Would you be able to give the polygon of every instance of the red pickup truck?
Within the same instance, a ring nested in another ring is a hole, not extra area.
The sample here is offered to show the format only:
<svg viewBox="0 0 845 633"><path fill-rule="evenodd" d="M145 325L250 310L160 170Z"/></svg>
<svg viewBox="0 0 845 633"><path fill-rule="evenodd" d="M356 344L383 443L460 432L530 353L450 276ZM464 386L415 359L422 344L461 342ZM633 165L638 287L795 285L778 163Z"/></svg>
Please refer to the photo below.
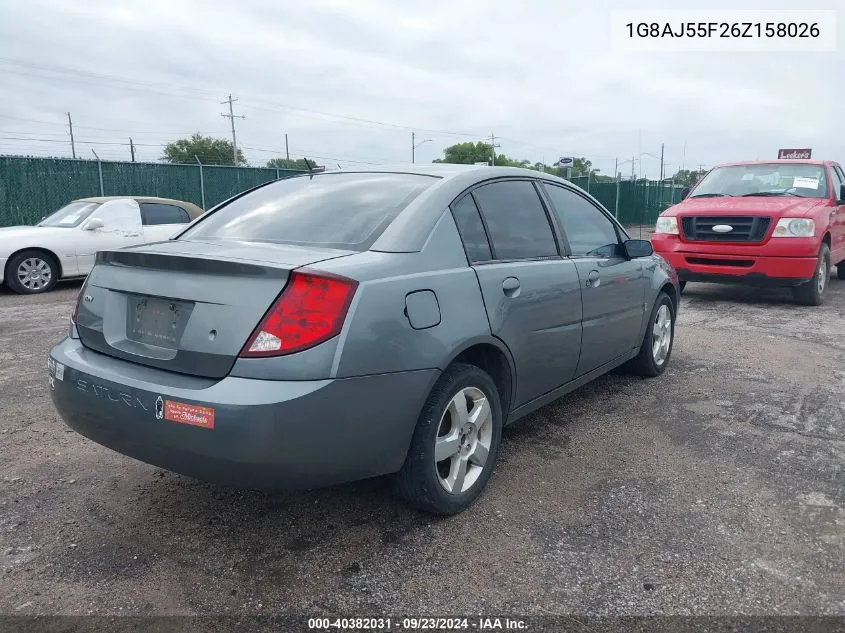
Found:
<svg viewBox="0 0 845 633"><path fill-rule="evenodd" d="M688 281L742 283L791 287L796 302L807 305L821 305L830 277L831 268L836 264L838 277L845 280L845 173L838 163L830 161L800 160L774 160L732 163L716 166L701 179L680 203L665 210L658 219L652 239L653 249L671 263L677 271L682 289Z"/></svg>

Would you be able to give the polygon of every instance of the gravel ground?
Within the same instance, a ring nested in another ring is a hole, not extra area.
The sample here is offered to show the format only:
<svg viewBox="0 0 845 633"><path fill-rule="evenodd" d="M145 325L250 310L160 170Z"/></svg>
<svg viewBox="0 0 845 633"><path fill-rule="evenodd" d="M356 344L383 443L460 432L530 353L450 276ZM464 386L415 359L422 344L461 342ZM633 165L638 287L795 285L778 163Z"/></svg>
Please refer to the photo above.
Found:
<svg viewBox="0 0 845 633"><path fill-rule="evenodd" d="M482 500L461 516L440 520L408 510L392 498L382 479L307 493L269 494L224 489L165 472L111 452L64 428L48 396L46 352L64 333L78 283L40 298L0 294L0 614L268 614L281 612L316 615L521 613L525 614L845 614L845 401L845 283L834 278L824 307L792 306L787 293L692 284L685 295L670 369L659 379L643 380L614 373L539 411L506 431L501 461Z"/></svg>

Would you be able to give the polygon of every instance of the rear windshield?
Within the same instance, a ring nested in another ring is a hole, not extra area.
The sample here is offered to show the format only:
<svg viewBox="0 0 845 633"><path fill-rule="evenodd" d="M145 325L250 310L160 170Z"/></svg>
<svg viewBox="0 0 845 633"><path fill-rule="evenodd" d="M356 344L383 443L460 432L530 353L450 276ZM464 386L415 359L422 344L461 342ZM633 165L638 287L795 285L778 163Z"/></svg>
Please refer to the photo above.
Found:
<svg viewBox="0 0 845 633"><path fill-rule="evenodd" d="M828 196L828 186L824 168L818 165L802 163L769 163L730 166L715 168L707 174L695 188L690 197L751 196L789 196L823 198Z"/></svg>
<svg viewBox="0 0 845 633"><path fill-rule="evenodd" d="M427 176L387 173L334 173L288 178L260 188L228 204L185 232L179 239L200 239L266 242L325 247L360 251L367 250L398 214L423 191L439 179Z"/></svg>

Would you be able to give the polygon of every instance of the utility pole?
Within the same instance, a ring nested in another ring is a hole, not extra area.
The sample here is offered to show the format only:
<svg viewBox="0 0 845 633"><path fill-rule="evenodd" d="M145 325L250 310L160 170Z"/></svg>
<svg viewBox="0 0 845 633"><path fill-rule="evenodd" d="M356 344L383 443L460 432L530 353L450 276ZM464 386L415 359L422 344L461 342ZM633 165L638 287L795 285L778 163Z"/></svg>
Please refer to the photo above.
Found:
<svg viewBox="0 0 845 633"><path fill-rule="evenodd" d="M412 164L415 163L415 150L419 147L428 142L432 142L432 139L427 139L423 140L418 143L415 140L415 132L411 131L411 138L412 144L411 142L412 154Z"/></svg>
<svg viewBox="0 0 845 633"><path fill-rule="evenodd" d="M131 157L131 162L135 162L135 150L132 138L131 137L129 138Z"/></svg>
<svg viewBox="0 0 845 633"><path fill-rule="evenodd" d="M497 145L495 141L495 136L492 132L491 135L491 166L495 166L495 149L501 146Z"/></svg>
<svg viewBox="0 0 845 633"><path fill-rule="evenodd" d="M289 134L285 133L285 140L286 154L286 158L289 162L290 159L288 141L288 135Z"/></svg>
<svg viewBox="0 0 845 633"><path fill-rule="evenodd" d="M664 177L664 145L662 142L661 146L660 165L660 178L661 182L663 181Z"/></svg>
<svg viewBox="0 0 845 633"><path fill-rule="evenodd" d="M635 173L635 169L636 157L632 157L631 161L632 165L632 175L631 179L634 180L636 179Z"/></svg>
<svg viewBox="0 0 845 633"><path fill-rule="evenodd" d="M70 112L66 112L69 126L69 130L72 152L72 156L75 160L76 156L75 151L75 146L73 134L72 121Z"/></svg>
<svg viewBox="0 0 845 633"><path fill-rule="evenodd" d="M233 98L230 93L227 100L221 102L221 104L228 104L229 108L229 114L222 113L221 115L225 118L229 118L231 123L232 140L233 148L233 165L238 166L238 157L236 139L235 123L234 122L235 118L245 119L245 115L233 115L233 103L237 101L237 98Z"/></svg>

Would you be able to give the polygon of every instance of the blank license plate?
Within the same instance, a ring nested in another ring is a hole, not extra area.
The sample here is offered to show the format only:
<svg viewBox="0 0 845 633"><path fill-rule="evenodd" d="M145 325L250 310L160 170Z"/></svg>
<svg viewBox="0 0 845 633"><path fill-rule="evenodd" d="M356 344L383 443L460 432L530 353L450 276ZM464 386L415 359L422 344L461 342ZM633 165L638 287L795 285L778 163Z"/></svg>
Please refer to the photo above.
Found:
<svg viewBox="0 0 845 633"><path fill-rule="evenodd" d="M129 300L127 312L127 338L140 343L173 349L177 347L192 305L183 302L131 296Z"/></svg>

